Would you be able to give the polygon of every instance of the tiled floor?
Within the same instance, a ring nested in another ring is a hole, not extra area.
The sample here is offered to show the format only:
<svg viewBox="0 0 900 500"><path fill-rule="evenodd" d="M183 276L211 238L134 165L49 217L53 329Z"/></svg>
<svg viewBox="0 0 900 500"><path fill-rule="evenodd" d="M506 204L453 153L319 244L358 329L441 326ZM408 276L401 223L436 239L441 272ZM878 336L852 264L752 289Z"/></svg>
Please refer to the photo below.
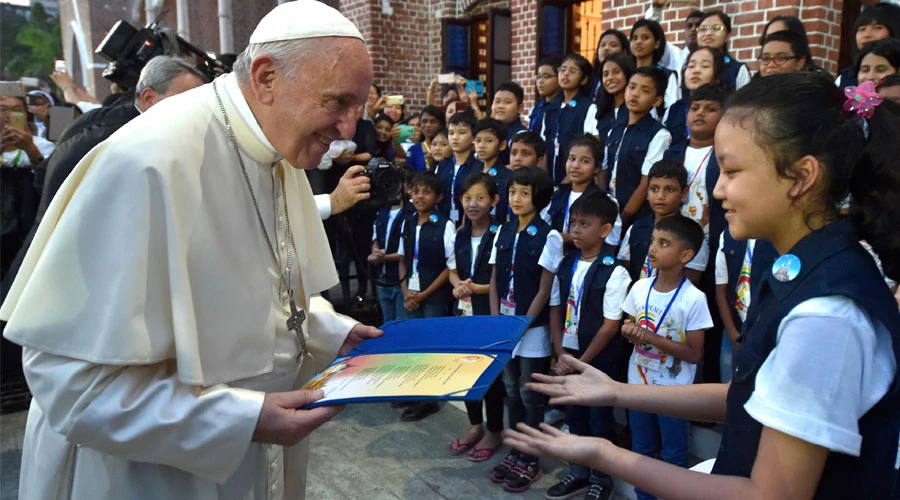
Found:
<svg viewBox="0 0 900 500"><path fill-rule="evenodd" d="M446 405L440 412L416 423L406 423L399 420L400 409L393 409L387 404L366 404L351 406L312 435L313 454L310 461L307 497L312 500L340 500L363 498L369 500L392 499L532 499L543 498L547 489L567 472L565 464L555 461L544 460L544 475L531 490L521 494L506 493L488 478L488 471L503 458L501 454L484 463L471 463L463 457L451 457L447 451L448 444L469 425L465 413L457 404ZM22 413L0 416L0 435L2 439L2 452L0 456L0 500L16 499L21 448L26 414Z"/></svg>

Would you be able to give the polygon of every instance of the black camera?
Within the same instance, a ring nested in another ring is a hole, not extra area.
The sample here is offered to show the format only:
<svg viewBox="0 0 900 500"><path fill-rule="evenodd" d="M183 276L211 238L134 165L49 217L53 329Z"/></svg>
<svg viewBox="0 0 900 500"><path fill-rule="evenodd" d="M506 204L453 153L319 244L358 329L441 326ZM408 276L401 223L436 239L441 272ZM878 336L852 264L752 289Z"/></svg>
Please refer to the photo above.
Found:
<svg viewBox="0 0 900 500"><path fill-rule="evenodd" d="M160 55L173 55L177 56L191 54L198 59L197 69L204 73L209 81L213 80L217 74L231 72L231 66L211 57L176 34L171 28L160 26L159 21L168 11L163 11L155 20L139 30L124 20L118 21L107 34L96 50L95 53L110 61L103 72L103 77L128 90L136 86L142 69L151 58Z"/></svg>
<svg viewBox="0 0 900 500"><path fill-rule="evenodd" d="M398 203L403 195L404 179L403 171L395 163L375 158L371 160L360 175L369 177L371 185L370 198L359 203L360 207L366 209L377 209Z"/></svg>

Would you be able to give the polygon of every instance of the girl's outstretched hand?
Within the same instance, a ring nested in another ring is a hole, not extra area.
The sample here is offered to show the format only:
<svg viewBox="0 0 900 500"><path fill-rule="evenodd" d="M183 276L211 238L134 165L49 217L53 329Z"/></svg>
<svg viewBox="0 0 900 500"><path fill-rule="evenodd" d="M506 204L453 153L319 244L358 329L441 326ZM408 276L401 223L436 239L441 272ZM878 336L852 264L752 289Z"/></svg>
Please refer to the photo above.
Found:
<svg viewBox="0 0 900 500"><path fill-rule="evenodd" d="M600 438L585 437L567 433L545 423L540 423L540 429L536 429L520 422L516 430L510 429L504 431L504 444L522 452L529 454L544 456L579 464L592 466L606 447L612 445L608 440Z"/></svg>
<svg viewBox="0 0 900 500"><path fill-rule="evenodd" d="M616 406L617 392L623 384L618 383L601 371L567 354L564 357L564 364L575 372L564 376L553 376L536 373L532 377L538 382L530 382L526 384L527 388L544 394L551 397L549 403L553 405L610 406Z"/></svg>

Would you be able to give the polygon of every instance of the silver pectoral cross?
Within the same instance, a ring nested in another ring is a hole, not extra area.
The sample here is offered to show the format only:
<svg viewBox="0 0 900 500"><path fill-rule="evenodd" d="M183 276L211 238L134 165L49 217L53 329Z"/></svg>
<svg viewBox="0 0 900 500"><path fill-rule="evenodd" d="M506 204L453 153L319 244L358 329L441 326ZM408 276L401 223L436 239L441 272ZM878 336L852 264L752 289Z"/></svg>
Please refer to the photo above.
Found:
<svg viewBox="0 0 900 500"><path fill-rule="evenodd" d="M293 299L289 300L290 311L290 315L287 320L287 326L288 330L293 332L297 335L300 346L300 352L298 356L298 363L308 352L307 343L302 330L302 325L305 321L307 317L305 310L298 310Z"/></svg>

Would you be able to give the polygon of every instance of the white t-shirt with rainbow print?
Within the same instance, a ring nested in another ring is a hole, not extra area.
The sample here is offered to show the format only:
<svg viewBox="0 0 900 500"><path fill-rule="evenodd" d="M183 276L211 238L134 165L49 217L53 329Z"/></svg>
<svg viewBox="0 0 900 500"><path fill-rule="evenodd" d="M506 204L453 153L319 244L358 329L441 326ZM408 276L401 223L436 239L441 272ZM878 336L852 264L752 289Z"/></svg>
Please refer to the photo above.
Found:
<svg viewBox="0 0 900 500"><path fill-rule="evenodd" d="M623 311L634 318L638 325L676 342L686 343L686 332L696 330L705 330L713 326L705 295L688 280L685 281L677 295L675 290L665 293L650 289L654 280L650 278L637 281L628 294L623 305ZM696 372L696 364L683 361L660 351L649 344L635 347L629 361L628 382L632 384L663 385L684 385L693 383ZM671 306L657 329L657 323L671 301Z"/></svg>

